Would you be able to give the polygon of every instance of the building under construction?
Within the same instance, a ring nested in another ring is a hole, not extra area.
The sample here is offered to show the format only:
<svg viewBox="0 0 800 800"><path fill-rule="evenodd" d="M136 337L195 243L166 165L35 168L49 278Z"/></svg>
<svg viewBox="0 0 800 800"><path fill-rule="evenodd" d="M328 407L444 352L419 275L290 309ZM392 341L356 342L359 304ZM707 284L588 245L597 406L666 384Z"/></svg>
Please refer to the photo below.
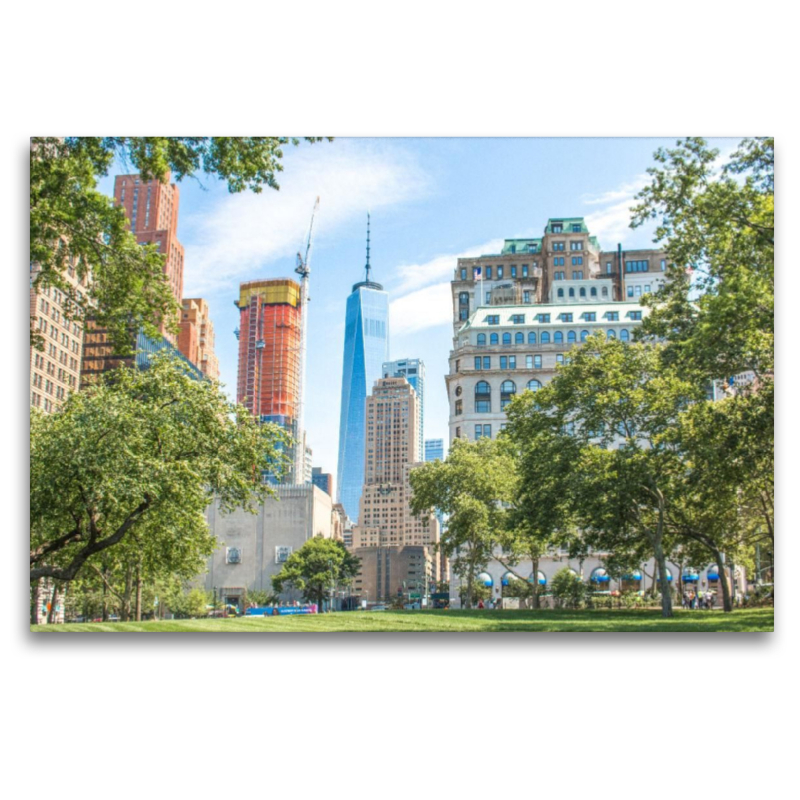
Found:
<svg viewBox="0 0 800 800"><path fill-rule="evenodd" d="M298 430L301 399L301 329L302 302L300 285L292 279L275 279L251 281L240 284L240 297L235 303L240 310L237 401L248 409L263 422L274 422L283 427L295 442L302 441L302 432ZM303 483L302 475L295 479L296 455L293 444L288 453L288 462L280 483Z"/></svg>

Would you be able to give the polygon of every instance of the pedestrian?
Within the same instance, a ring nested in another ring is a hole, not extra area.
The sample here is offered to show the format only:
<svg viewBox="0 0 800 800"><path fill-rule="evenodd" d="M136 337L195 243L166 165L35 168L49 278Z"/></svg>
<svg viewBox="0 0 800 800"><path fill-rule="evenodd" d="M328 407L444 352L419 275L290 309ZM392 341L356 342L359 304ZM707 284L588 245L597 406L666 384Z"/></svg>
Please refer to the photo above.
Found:
<svg viewBox="0 0 800 800"><path fill-rule="evenodd" d="M478 603L478 609L483 609L485 608L484 603L482 599L480 599Z"/></svg>

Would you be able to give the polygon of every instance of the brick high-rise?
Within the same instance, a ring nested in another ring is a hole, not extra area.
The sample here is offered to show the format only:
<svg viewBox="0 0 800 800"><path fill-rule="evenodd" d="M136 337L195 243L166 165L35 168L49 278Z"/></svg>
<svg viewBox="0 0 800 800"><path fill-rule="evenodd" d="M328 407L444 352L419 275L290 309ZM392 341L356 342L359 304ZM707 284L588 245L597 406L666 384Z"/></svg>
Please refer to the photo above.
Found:
<svg viewBox="0 0 800 800"><path fill-rule="evenodd" d="M215 338L213 322L210 318L208 304L203 298L187 298L182 301L182 311L178 344L178 349L209 378L215 380L219 378L219 362L214 350Z"/></svg>
<svg viewBox="0 0 800 800"><path fill-rule="evenodd" d="M303 446L302 432L298 430L298 415L300 403L301 291L299 284L290 279L249 281L240 285L240 297L235 303L240 310L237 400L263 422L273 422L284 428L292 438L290 473L283 478L282 483L304 483L304 475L295 476L294 446Z"/></svg>
<svg viewBox="0 0 800 800"><path fill-rule="evenodd" d="M177 237L179 190L176 184L164 183L154 180L143 182L138 174L115 176L114 203L124 209L138 244L155 244L166 257L164 268L173 296L178 304L182 303L183 293L184 249ZM161 332L172 345L176 344L176 338L162 326Z"/></svg>

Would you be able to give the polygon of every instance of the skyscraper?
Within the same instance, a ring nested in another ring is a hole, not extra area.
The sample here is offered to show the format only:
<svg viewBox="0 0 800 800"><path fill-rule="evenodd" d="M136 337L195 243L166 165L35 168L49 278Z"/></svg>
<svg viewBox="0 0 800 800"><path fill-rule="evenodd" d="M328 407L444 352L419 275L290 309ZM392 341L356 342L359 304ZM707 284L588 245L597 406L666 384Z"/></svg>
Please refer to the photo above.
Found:
<svg viewBox="0 0 800 800"><path fill-rule="evenodd" d="M123 208L130 223L130 228L139 244L155 244L166 258L164 268L175 300L180 304L183 296L184 249L177 237L179 191L177 185L168 182L162 183L156 179L145 182L136 174L116 176L114 190L115 204ZM176 337L162 326L161 334L172 344L176 346Z"/></svg>
<svg viewBox="0 0 800 800"><path fill-rule="evenodd" d="M304 475L295 476L295 447L303 447L303 433L298 430L299 388L300 379L301 293L300 286L292 279L250 281L240 284L240 297L235 303L240 312L240 322L237 334L239 341L237 400L263 422L276 423L286 430L293 440L289 453L290 461L280 483L304 483Z"/></svg>
<svg viewBox="0 0 800 800"><path fill-rule="evenodd" d="M364 280L354 285L347 300L341 402L337 483L338 500L352 520L357 521L359 502L364 481L365 436L366 428L365 411L366 399L375 381L381 378L383 362L388 361L389 325L388 295L380 284L370 280L370 236L368 215L366 275Z"/></svg>
<svg viewBox="0 0 800 800"><path fill-rule="evenodd" d="M192 299L184 297L178 344L179 351L184 355L201 370L206 377L213 379L219 379L219 361L214 351L215 337L213 323L210 318L208 304L204 299L198 298Z"/></svg>
<svg viewBox="0 0 800 800"><path fill-rule="evenodd" d="M438 460L443 461L444 459L444 439L427 439L424 443L424 459L426 462Z"/></svg>
<svg viewBox="0 0 800 800"><path fill-rule="evenodd" d="M402 359L386 362L382 366L382 374L384 378L393 377L405 377L416 393L418 401L417 406L419 416L417 429L420 458L423 452L424 428L425 364L421 359Z"/></svg>

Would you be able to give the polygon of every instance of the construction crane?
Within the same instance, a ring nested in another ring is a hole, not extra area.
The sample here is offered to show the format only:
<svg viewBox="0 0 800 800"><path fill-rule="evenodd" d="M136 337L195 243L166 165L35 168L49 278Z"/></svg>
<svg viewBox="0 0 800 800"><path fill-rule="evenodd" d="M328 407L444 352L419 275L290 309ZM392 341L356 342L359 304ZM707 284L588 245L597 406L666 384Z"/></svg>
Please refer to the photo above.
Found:
<svg viewBox="0 0 800 800"><path fill-rule="evenodd" d="M300 297L301 306L300 311L301 338L299 367L298 390L297 440L294 464L295 476L294 484L302 484L304 480L305 464L304 397L304 390L307 354L308 311L309 295L310 259L314 220L321 200L317 197L313 208L308 232L305 243L305 253L297 252L297 264L295 271L300 277L301 292Z"/></svg>

